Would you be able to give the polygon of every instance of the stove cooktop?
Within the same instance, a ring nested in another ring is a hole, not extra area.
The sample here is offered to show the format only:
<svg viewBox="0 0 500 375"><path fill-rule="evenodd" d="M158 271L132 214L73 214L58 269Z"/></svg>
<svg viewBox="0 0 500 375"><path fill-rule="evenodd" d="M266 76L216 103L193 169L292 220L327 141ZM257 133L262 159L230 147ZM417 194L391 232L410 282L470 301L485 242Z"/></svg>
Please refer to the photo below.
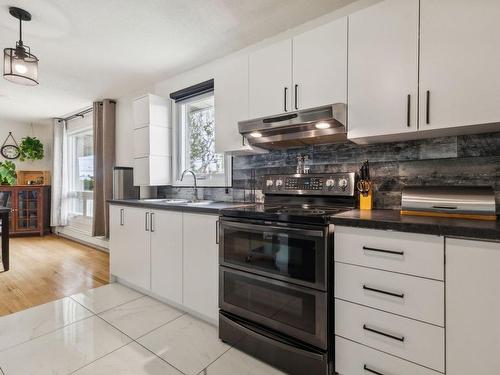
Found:
<svg viewBox="0 0 500 375"><path fill-rule="evenodd" d="M329 220L333 215L350 210L354 207L330 206L314 206L304 205L300 206L290 205L280 205L257 204L249 206L230 208L221 210L222 215L228 217L275 221L279 221L296 223L315 224L328 224Z"/></svg>

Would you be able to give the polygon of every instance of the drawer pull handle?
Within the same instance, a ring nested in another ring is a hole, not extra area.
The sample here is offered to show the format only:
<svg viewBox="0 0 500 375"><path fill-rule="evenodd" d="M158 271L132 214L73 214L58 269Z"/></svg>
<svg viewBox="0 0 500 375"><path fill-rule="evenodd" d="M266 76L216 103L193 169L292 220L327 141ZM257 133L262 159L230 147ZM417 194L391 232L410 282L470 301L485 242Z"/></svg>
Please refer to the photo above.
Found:
<svg viewBox="0 0 500 375"><path fill-rule="evenodd" d="M365 323L363 326L363 328L364 330L381 335L398 341L403 342L404 342L405 338L404 336L398 336L384 332L368 327Z"/></svg>
<svg viewBox="0 0 500 375"><path fill-rule="evenodd" d="M364 246L363 245L363 250L377 252L385 253L390 254L403 256L404 255L404 251L396 251L380 249Z"/></svg>
<svg viewBox="0 0 500 375"><path fill-rule="evenodd" d="M384 375L384 374L378 371L372 369L365 364L364 365L363 369L368 372L378 375Z"/></svg>
<svg viewBox="0 0 500 375"><path fill-rule="evenodd" d="M395 293L379 289L374 288L364 285L363 284L363 289L369 291L378 293L392 296L400 298L404 298L404 293Z"/></svg>

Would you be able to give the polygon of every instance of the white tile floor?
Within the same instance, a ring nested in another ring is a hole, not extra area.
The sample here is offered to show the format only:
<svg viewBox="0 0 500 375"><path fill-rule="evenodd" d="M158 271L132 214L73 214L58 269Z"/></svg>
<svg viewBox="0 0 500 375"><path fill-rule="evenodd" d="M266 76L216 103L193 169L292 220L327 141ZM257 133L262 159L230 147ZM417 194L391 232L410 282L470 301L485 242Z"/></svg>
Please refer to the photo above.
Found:
<svg viewBox="0 0 500 375"><path fill-rule="evenodd" d="M0 318L0 374L11 375L64 375L68 374L83 375L278 375L283 373L221 342L218 338L217 328L165 304L118 284L112 284Z"/></svg>

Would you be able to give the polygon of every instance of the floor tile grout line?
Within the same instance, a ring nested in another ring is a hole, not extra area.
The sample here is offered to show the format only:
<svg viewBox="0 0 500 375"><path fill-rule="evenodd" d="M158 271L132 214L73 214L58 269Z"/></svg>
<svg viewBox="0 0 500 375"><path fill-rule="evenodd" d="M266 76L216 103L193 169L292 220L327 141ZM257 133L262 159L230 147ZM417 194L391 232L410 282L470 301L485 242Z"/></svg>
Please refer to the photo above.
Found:
<svg viewBox="0 0 500 375"><path fill-rule="evenodd" d="M112 307L99 312L95 312L91 310L80 302L75 299L71 296L69 297L71 298L76 302L83 306L84 307L88 310L92 312L94 315L98 315L108 311L124 305L128 303L132 302L144 297L147 297L147 295L142 295L126 302L121 303Z"/></svg>
<svg viewBox="0 0 500 375"><path fill-rule="evenodd" d="M182 312L182 314L169 321L164 323L157 327L137 337L134 341L138 340L151 333L169 324L186 315L190 316L189 315L188 313Z"/></svg>
<svg viewBox="0 0 500 375"><path fill-rule="evenodd" d="M146 350L151 353L162 361L164 362L176 370L180 373L184 375L186 375L186 373L185 373L176 367L165 359L158 355L154 352L148 348L146 346L135 340L133 341L136 343Z"/></svg>
<svg viewBox="0 0 500 375"><path fill-rule="evenodd" d="M203 371L205 370L217 361L234 347L227 345L230 347L226 350L211 362L200 371L197 375L202 375Z"/></svg>
<svg viewBox="0 0 500 375"><path fill-rule="evenodd" d="M35 340L53 333L68 327L79 322L81 322L88 319L93 317L97 315L93 314L91 315L74 321L70 323L57 328L40 335L35 337L33 337L25 341L16 344L6 348L0 350L0 353L2 353L16 347L27 343L31 341Z"/></svg>
<svg viewBox="0 0 500 375"><path fill-rule="evenodd" d="M67 374L69 375L73 374L82 369L99 360L119 350L132 343L132 341L131 341L127 343L123 345L122 345L115 349L103 355L80 367L69 373Z"/></svg>

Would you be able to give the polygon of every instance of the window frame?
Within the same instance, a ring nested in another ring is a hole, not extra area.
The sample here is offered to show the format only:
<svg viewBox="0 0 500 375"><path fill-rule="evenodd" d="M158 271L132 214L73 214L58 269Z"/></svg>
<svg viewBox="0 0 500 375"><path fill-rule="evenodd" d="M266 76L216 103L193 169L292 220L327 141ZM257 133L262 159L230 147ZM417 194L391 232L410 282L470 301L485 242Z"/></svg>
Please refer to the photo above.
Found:
<svg viewBox="0 0 500 375"><path fill-rule="evenodd" d="M189 140L183 137L184 132L181 128L182 124L182 106L186 104L204 99L210 97L214 97L214 113L217 109L215 103L215 95L213 90L208 92L203 92L197 95L191 95L185 99L179 100L170 100L172 125L172 148L173 152L172 161L172 187L193 187L193 182L191 177L182 181L180 180L183 170L186 169L186 151ZM232 157L224 152L224 175L220 174L216 175L212 178L206 179L198 179L197 182L198 187L213 187L228 188L232 186ZM217 130L216 128L214 134Z"/></svg>

